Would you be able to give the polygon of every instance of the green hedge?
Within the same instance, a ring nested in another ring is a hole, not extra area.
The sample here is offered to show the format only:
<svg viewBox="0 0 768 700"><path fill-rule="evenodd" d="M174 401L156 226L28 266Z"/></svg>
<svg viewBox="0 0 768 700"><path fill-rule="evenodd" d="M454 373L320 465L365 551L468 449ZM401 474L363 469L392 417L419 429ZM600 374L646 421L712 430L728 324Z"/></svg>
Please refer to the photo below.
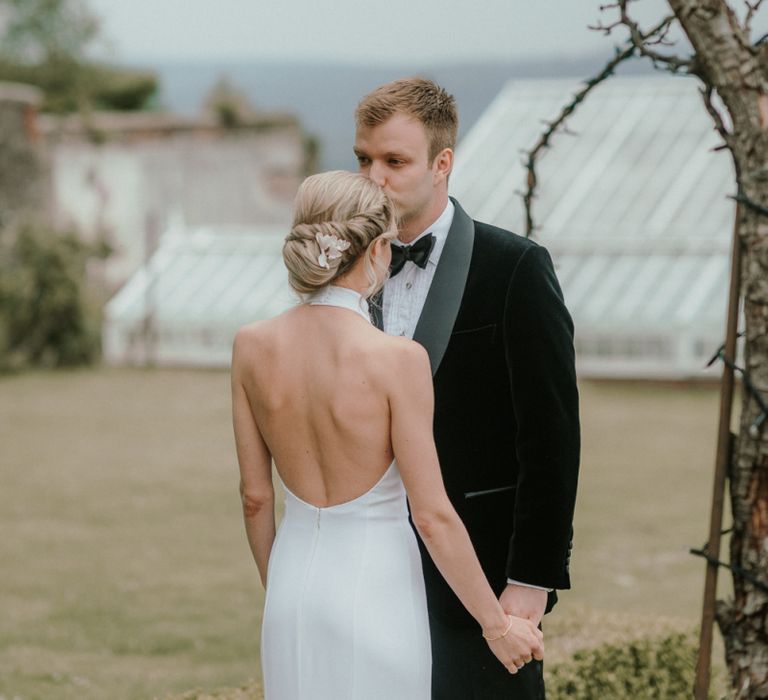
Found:
<svg viewBox="0 0 768 700"><path fill-rule="evenodd" d="M639 639L620 644L606 644L591 650L576 652L570 661L555 666L548 674L547 696L555 699L570 698L581 700L690 700L693 694L697 648L692 636L677 633L665 637Z"/></svg>

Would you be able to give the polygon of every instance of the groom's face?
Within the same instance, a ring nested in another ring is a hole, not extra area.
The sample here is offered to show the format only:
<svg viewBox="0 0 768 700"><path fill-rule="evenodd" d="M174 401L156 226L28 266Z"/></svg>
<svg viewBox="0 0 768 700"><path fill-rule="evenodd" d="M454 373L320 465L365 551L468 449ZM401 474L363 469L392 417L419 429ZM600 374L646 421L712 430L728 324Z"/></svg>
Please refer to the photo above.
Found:
<svg viewBox="0 0 768 700"><path fill-rule="evenodd" d="M395 203L404 229L410 222L417 223L430 212L439 193L438 187L441 181L429 159L429 143L427 133L422 123L403 113L396 113L386 121L376 126L357 128L354 151L358 160L360 172L371 179L383 188ZM426 221L424 225L428 226L432 221Z"/></svg>

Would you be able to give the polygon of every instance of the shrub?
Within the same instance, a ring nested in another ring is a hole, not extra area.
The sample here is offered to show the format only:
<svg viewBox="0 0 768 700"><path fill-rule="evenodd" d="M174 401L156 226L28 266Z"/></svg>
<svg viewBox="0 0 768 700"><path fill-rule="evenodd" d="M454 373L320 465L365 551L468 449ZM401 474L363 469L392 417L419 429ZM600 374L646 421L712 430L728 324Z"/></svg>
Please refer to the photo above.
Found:
<svg viewBox="0 0 768 700"><path fill-rule="evenodd" d="M96 74L93 99L97 109L124 111L137 111L151 108L156 100L159 82L156 76L152 72L125 69L106 66L98 66L94 69Z"/></svg>
<svg viewBox="0 0 768 700"><path fill-rule="evenodd" d="M586 700L690 700L694 683L697 648L691 637L680 632L664 637L632 640L622 644L606 644L591 650L579 651L573 655L572 660L556 666L548 673L547 692L550 697Z"/></svg>
<svg viewBox="0 0 768 700"><path fill-rule="evenodd" d="M72 233L60 234L47 227L27 223L15 231L7 229L0 231L0 369L5 371L30 367L58 367L88 364L97 358L99 346L98 315L89 307L85 291L86 264L89 258L107 254L83 243Z"/></svg>

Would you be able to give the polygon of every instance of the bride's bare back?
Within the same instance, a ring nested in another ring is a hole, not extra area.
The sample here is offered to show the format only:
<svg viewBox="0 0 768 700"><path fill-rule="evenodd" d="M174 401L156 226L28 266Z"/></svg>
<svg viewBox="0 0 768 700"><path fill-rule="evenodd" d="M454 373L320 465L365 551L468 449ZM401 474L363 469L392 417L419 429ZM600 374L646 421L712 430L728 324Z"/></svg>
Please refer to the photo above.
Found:
<svg viewBox="0 0 768 700"><path fill-rule="evenodd" d="M310 306L305 303L271 320L252 325L243 330L238 340L243 357L240 381L244 388L252 414L282 480L290 491L306 502L322 508L354 499L369 490L381 477L393 459L387 384L390 379L387 365L394 345L412 342L386 336L350 310L331 306Z"/></svg>
<svg viewBox="0 0 768 700"><path fill-rule="evenodd" d="M541 634L530 621L506 616L481 570L465 528L445 494L432 435L432 388L427 353L413 341L381 333L360 316L346 308L301 305L273 319L243 328L236 337L233 357L232 384L235 434L240 468L246 531L264 585L275 534L271 464L272 459L287 489L304 501L319 508L350 502L370 490L381 478L395 455L409 500L413 520L426 546L448 582L490 638L493 651L511 672L516 672L521 660L542 659Z"/></svg>

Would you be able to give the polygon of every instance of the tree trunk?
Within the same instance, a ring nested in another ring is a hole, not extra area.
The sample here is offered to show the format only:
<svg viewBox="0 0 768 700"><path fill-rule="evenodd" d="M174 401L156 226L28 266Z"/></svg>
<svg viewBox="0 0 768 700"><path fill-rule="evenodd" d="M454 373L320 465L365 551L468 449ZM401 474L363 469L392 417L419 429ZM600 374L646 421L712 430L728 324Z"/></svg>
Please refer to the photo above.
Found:
<svg viewBox="0 0 768 700"><path fill-rule="evenodd" d="M667 0L695 49L694 72L718 93L728 111L732 126L727 139L735 164L739 193L752 203L768 209L768 47L755 48L726 0ZM763 412L759 403L744 386L740 430L736 444L730 479L733 520L731 543L731 564L768 583L768 421L762 423L756 435L753 426ZM733 578L734 602L718 604L717 620L725 641L726 659L736 698L768 698L768 593L735 572ZM739 236L742 247L742 289L746 335L745 370L764 400L768 400L768 217L748 203L739 208Z"/></svg>

